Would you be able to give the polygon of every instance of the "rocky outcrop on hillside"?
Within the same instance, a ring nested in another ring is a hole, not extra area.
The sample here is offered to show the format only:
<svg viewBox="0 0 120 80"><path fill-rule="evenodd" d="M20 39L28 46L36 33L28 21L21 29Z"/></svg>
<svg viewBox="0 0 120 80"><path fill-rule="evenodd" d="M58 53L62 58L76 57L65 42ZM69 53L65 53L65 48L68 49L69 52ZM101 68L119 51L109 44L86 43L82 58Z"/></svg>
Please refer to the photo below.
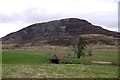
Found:
<svg viewBox="0 0 120 80"><path fill-rule="evenodd" d="M87 21L85 20L74 18L68 18L66 19L56 20L48 22L40 23L38 23L31 25L16 32L8 34L8 35L2 38L3 44L17 44L24 45L30 43L33 45L40 45L41 43L55 45L66 45L66 46L71 44L71 39L78 37L81 35L90 34L99 34L109 36L113 36L113 38L120 38L120 33L109 31L105 29L101 28L103 27L93 25Z"/></svg>

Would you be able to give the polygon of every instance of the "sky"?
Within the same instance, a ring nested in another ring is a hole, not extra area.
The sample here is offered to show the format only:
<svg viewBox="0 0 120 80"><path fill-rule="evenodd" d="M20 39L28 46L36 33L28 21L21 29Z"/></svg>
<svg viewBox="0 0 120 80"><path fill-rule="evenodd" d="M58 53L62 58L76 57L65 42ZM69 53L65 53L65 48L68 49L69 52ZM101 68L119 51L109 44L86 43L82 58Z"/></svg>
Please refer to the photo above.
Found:
<svg viewBox="0 0 120 80"><path fill-rule="evenodd" d="M37 23L45 22L53 20L57 20L65 18L75 18L84 19L95 25L97 25L101 26L105 29L107 29L113 31L118 31L118 4L119 0L0 0L0 37L2 37L12 32L18 31L19 30L32 24Z"/></svg>

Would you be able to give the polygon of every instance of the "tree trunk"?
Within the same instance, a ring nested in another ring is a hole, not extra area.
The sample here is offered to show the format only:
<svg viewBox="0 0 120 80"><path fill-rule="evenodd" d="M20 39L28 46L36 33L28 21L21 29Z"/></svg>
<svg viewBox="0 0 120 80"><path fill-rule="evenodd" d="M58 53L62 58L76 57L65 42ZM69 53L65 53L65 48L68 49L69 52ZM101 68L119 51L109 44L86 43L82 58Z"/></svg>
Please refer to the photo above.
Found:
<svg viewBox="0 0 120 80"><path fill-rule="evenodd" d="M79 58L77 59L80 59L80 55L76 56Z"/></svg>

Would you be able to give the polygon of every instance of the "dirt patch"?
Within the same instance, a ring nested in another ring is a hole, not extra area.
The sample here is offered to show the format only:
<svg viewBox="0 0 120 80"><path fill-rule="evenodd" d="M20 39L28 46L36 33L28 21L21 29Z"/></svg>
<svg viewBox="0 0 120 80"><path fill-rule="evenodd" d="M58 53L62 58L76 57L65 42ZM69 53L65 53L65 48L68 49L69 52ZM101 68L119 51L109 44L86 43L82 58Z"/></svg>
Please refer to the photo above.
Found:
<svg viewBox="0 0 120 80"><path fill-rule="evenodd" d="M96 61L92 61L90 62L96 63L107 64L112 64L112 62L106 62Z"/></svg>

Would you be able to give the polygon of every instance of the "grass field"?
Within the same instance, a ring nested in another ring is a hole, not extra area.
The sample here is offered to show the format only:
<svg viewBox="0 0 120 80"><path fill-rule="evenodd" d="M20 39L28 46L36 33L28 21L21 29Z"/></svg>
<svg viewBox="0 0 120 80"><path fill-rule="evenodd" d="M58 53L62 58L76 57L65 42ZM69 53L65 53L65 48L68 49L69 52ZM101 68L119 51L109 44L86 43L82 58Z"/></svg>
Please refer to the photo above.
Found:
<svg viewBox="0 0 120 80"><path fill-rule="evenodd" d="M3 65L3 78L117 78L118 74L117 73L118 71L116 66L105 66L89 65L77 65L73 64L75 65L71 64L47 64L31 65L22 65L12 64L14 65L10 64L12 65Z"/></svg>
<svg viewBox="0 0 120 80"><path fill-rule="evenodd" d="M71 58L67 58L64 60L69 61L75 62L78 63L76 62L86 63L93 64L92 61L97 61L110 62L117 64L118 64L118 52L116 51L108 51L100 50L102 51L97 50L99 51L94 51L92 56L81 57L80 59Z"/></svg>
<svg viewBox="0 0 120 80"><path fill-rule="evenodd" d="M29 48L31 49L21 49L7 50L3 50L2 59L3 67L3 78L117 78L118 76L118 66L106 65L87 65L69 64L44 64L49 61L49 59L53 54L58 53L64 56L67 56L68 52L72 54L74 53L68 49L62 49L58 48L60 49L48 48L37 48L33 49ZM97 50L93 51L93 56L81 57L81 59L74 58L71 56L72 58L66 58L63 60L68 61L77 62L81 63L92 64L96 64L91 62L94 61L100 61L107 62L118 63L118 52L115 50Z"/></svg>
<svg viewBox="0 0 120 80"><path fill-rule="evenodd" d="M46 51L47 50L43 51L36 51L32 50L34 51L24 50L11 50L7 51L3 51L2 59L4 60L2 60L3 62L1 63L6 64L38 64L47 62L51 56L52 56L55 51L52 52L52 50L48 51L50 50ZM91 61L99 61L112 62L117 64L118 62L118 52L116 51L106 51L100 50L102 51L97 50L99 51L93 51L93 56L91 56L81 57L81 59L73 58L65 58L66 61L78 62L81 63L79 62L84 63L91 63ZM67 51L63 51L61 52L62 51L57 51L59 54L60 52L66 56L67 55ZM44 55L43 53L44 51Z"/></svg>
<svg viewBox="0 0 120 80"><path fill-rule="evenodd" d="M40 55L32 54L31 52L27 51L3 51L2 58L2 63L5 64L38 64L45 63L49 60L49 56L45 55Z"/></svg>

